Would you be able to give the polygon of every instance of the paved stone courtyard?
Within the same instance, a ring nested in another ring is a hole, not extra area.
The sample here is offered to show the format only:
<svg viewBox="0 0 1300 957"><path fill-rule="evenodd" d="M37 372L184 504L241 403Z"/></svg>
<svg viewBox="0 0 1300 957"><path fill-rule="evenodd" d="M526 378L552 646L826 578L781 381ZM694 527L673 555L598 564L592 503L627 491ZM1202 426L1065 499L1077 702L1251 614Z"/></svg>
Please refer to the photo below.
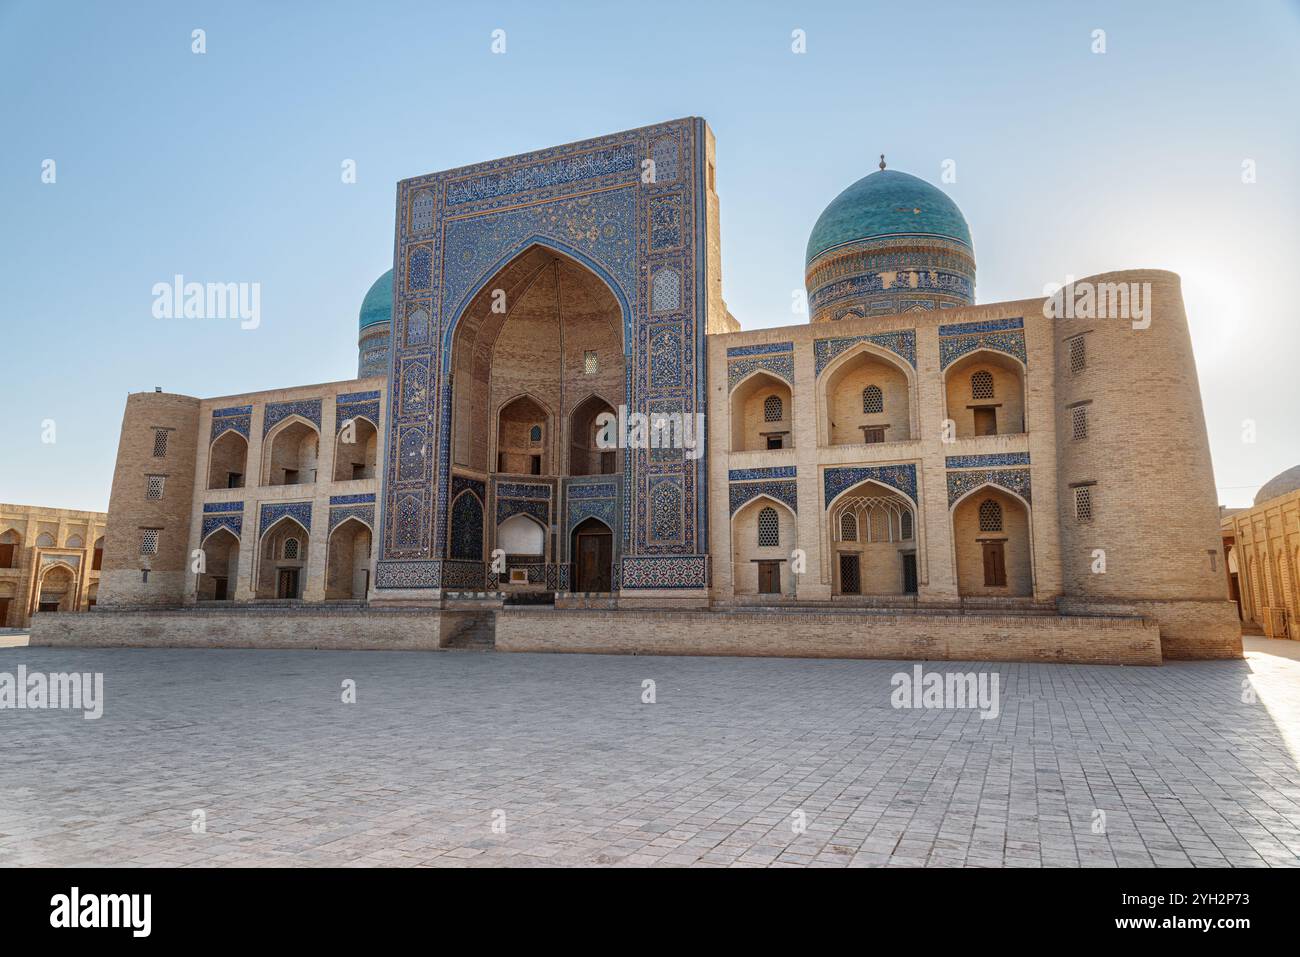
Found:
<svg viewBox="0 0 1300 957"><path fill-rule="evenodd" d="M547 865L844 866L881 865L1294 866L1300 863L1300 660L1252 650L1245 662L1170 663L1161 668L927 663L927 671L997 671L1002 689L1000 715L984 721L975 710L893 709L891 676L913 668L906 662L431 653L167 650L70 650L20 647L0 650L0 672L103 671L106 703L99 721L69 712L0 709L0 865ZM341 702L343 680L356 681L356 704ZM656 703L642 703L644 680L654 680ZM192 831L195 810L205 815L206 833Z"/></svg>

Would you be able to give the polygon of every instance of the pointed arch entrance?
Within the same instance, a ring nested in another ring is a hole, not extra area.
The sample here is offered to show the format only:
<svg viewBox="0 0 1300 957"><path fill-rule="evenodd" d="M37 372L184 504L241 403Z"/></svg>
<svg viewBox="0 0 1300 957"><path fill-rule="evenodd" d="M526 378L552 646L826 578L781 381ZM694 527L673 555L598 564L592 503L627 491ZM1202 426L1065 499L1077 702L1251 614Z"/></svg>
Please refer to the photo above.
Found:
<svg viewBox="0 0 1300 957"><path fill-rule="evenodd" d="M571 554L573 558L573 591L607 593L612 591L613 573L613 533L609 526L592 516L584 520L574 528L571 537Z"/></svg>

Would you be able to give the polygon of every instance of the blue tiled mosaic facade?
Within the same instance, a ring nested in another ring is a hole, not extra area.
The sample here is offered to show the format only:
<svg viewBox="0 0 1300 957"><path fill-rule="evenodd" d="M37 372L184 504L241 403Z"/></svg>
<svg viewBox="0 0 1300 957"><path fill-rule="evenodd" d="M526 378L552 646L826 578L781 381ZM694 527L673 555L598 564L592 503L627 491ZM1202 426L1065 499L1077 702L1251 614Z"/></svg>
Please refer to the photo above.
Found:
<svg viewBox="0 0 1300 957"><path fill-rule="evenodd" d="M826 468L824 472L824 506L829 506L837 496L864 481L870 480L895 489L903 493L915 503L917 499L917 467L914 462L896 465L861 467L842 467Z"/></svg>
<svg viewBox="0 0 1300 957"><path fill-rule="evenodd" d="M380 588L437 588L442 579L438 564L450 554L449 512L452 499L450 374L454 330L469 301L506 265L532 246L547 247L586 266L610 287L623 313L628 408L634 412L677 411L688 416L705 409L705 233L704 122L694 117L407 180L398 184L393 315L404 316L426 309L431 334L421 337L394 332L389 374L388 462L383 480L381 532L376 584ZM702 587L707 578L707 502L707 458L688 459L681 449L632 450L624 456L618 550L622 556L657 556L623 579L625 587ZM655 161L652 182L641 175L647 158Z"/></svg>
<svg viewBox="0 0 1300 957"><path fill-rule="evenodd" d="M847 350L862 342L868 342L895 354L906 361L914 370L917 366L915 330L908 330L859 336L828 339L819 339L814 341L815 374L819 376L830 362Z"/></svg>
<svg viewBox="0 0 1300 957"><path fill-rule="evenodd" d="M1007 354L1019 360L1023 364L1027 364L1023 317L946 325L939 326L940 366L943 370L963 356L981 349L986 349Z"/></svg>

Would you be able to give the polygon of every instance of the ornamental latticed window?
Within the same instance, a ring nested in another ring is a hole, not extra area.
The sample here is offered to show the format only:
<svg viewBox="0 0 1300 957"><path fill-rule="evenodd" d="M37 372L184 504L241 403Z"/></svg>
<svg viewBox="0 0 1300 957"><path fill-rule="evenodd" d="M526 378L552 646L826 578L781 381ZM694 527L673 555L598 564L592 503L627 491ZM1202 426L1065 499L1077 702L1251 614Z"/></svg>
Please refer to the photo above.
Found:
<svg viewBox="0 0 1300 957"><path fill-rule="evenodd" d="M151 475L147 477L147 500L158 500L162 499L165 482L165 477L158 475Z"/></svg>
<svg viewBox="0 0 1300 957"><path fill-rule="evenodd" d="M780 396L772 395L765 398L763 408L765 422L779 422L784 418L783 402Z"/></svg>
<svg viewBox="0 0 1300 957"><path fill-rule="evenodd" d="M762 547L779 546L779 526L777 513L775 509L769 506L762 509L759 514L758 521L758 545Z"/></svg>
<svg viewBox="0 0 1300 957"><path fill-rule="evenodd" d="M1090 486L1082 486L1074 489L1074 500L1076 520L1080 522L1090 522L1093 517L1093 506Z"/></svg>
<svg viewBox="0 0 1300 957"><path fill-rule="evenodd" d="M153 457L158 458L166 457L168 446L169 430L165 429L155 429L153 437Z"/></svg>
<svg viewBox="0 0 1300 957"><path fill-rule="evenodd" d="M850 512L846 512L841 516L840 523L840 537L842 541L849 542L853 542L857 541L858 535L858 526L856 516Z"/></svg>
<svg viewBox="0 0 1300 957"><path fill-rule="evenodd" d="M971 393L973 399L994 399L994 381L991 373L985 370L981 370L974 373L971 377Z"/></svg>
<svg viewBox="0 0 1300 957"><path fill-rule="evenodd" d="M883 392L878 386L870 385L864 389L862 394L863 402L863 410L864 414L876 414L883 413Z"/></svg>
<svg viewBox="0 0 1300 957"><path fill-rule="evenodd" d="M1068 342L1068 353L1069 369L1072 375L1082 372L1086 366L1086 344L1083 336L1073 337Z"/></svg>
<svg viewBox="0 0 1300 957"><path fill-rule="evenodd" d="M1075 406L1071 411L1071 435L1073 440L1081 440L1087 438L1089 429L1088 414L1087 406Z"/></svg>
<svg viewBox="0 0 1300 957"><path fill-rule="evenodd" d="M284 542L282 551L284 560L297 560L299 556L299 541L295 538L289 537Z"/></svg>
<svg viewBox="0 0 1300 957"><path fill-rule="evenodd" d="M156 555L158 552L160 529L143 529L141 536L140 555Z"/></svg>
<svg viewBox="0 0 1300 957"><path fill-rule="evenodd" d="M991 499L986 499L979 505L979 528L981 532L1003 532L1003 514L1001 504Z"/></svg>

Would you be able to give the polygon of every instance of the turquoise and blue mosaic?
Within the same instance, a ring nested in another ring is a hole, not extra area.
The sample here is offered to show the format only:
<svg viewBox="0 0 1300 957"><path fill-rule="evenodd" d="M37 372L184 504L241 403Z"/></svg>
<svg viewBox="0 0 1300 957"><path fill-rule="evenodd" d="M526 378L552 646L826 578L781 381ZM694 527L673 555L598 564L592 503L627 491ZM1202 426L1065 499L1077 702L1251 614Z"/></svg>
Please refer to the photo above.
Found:
<svg viewBox="0 0 1300 957"><path fill-rule="evenodd" d="M888 291L910 293L926 291L953 297L963 303L973 302L974 282L962 274L936 269L919 269L912 272L894 272L887 285L885 273L873 272L850 276L821 286L809 296L809 307L813 314L832 304L847 299L866 299L869 304L874 294ZM910 283L915 276L916 286Z"/></svg>
<svg viewBox="0 0 1300 957"><path fill-rule="evenodd" d="M625 556L622 563L622 587L626 589L700 589L708 587L708 557L703 555L688 556Z"/></svg>
<svg viewBox="0 0 1300 957"><path fill-rule="evenodd" d="M312 508L312 502L290 502L286 503L263 503L260 508L259 519L259 539L270 527L283 518L288 517L300 524L304 530L310 530L311 526Z"/></svg>
<svg viewBox="0 0 1300 957"><path fill-rule="evenodd" d="M310 422L319 430L321 426L321 414L322 402L321 398L309 399L267 404L264 410L263 436L282 421L291 416L298 416Z"/></svg>
<svg viewBox="0 0 1300 957"><path fill-rule="evenodd" d="M442 562L441 581L441 587L449 589L465 589L480 590L484 588L486 564L478 560L452 560Z"/></svg>
<svg viewBox="0 0 1300 957"><path fill-rule="evenodd" d="M796 478L796 466L780 466L773 467L742 469L733 469L728 471L728 478L730 482L745 481L759 481L777 479Z"/></svg>
<svg viewBox="0 0 1300 957"><path fill-rule="evenodd" d="M985 320L954 324L940 325L937 333L941 336L949 336L975 334L1020 329L1024 328L1023 317L1017 317L995 320Z"/></svg>
<svg viewBox="0 0 1300 957"><path fill-rule="evenodd" d="M862 342L869 342L899 356L915 369L917 367L915 330L910 329L886 333L829 339L819 339L814 341L815 374L819 376L830 362L845 351Z"/></svg>
<svg viewBox="0 0 1300 957"><path fill-rule="evenodd" d="M238 513L227 513L212 515L205 515L202 522L201 535L201 541L206 540L208 536L219 528L226 528L238 538L242 536L242 512ZM242 510L242 503L230 503L240 505Z"/></svg>
<svg viewBox="0 0 1300 957"><path fill-rule="evenodd" d="M1027 358L1024 333L1019 331L1009 331L945 337L939 338L940 352L940 368L944 369L963 356L975 351L984 349L1009 355L1017 359L1023 364L1027 363Z"/></svg>
<svg viewBox="0 0 1300 957"><path fill-rule="evenodd" d="M507 499L497 498L496 503L496 522L498 526L506 519L519 514L528 515L536 519L544 526L549 527L550 521L549 517L550 503L546 501L521 499Z"/></svg>
<svg viewBox="0 0 1300 957"><path fill-rule="evenodd" d="M781 355L759 355L732 360L728 360L727 369L729 390L733 389L752 372L760 370L772 373L782 379L789 385L793 385L794 377L794 361L792 352Z"/></svg>
<svg viewBox="0 0 1300 957"><path fill-rule="evenodd" d="M470 490L479 498L480 502L486 501L486 485L483 480L458 474L452 476L451 493L453 500L464 490Z"/></svg>
<svg viewBox="0 0 1300 957"><path fill-rule="evenodd" d="M226 431L233 431L243 436L246 440L250 438L252 405L229 407L213 410L210 435L211 442Z"/></svg>
<svg viewBox="0 0 1300 957"><path fill-rule="evenodd" d="M331 496L329 502L331 506L341 505L364 504L373 504L376 500L375 493L358 493L345 495Z"/></svg>
<svg viewBox="0 0 1300 957"><path fill-rule="evenodd" d="M482 561L483 555L484 514L482 501L472 489L466 488L453 499L451 511L451 531L449 545L450 558L472 561Z"/></svg>
<svg viewBox="0 0 1300 957"><path fill-rule="evenodd" d="M374 504L369 505L347 505L330 507L329 514L328 532L332 533L337 526L350 518L354 518L362 522L373 531L374 525Z"/></svg>
<svg viewBox="0 0 1300 957"><path fill-rule="evenodd" d="M903 493L915 503L917 496L917 468L915 463L869 467L838 467L824 469L824 503L827 507L839 495L864 481L870 480L895 489Z"/></svg>
<svg viewBox="0 0 1300 957"><path fill-rule="evenodd" d="M767 496L785 504L793 511L797 513L797 482L791 481L773 481L734 483L729 485L729 506L730 514L734 515L738 509L759 496Z"/></svg>
<svg viewBox="0 0 1300 957"><path fill-rule="evenodd" d="M705 407L704 288L700 281L704 252L704 169L700 157L702 121L682 120L403 181L399 186L394 314L404 316L415 302L430 311L428 343L395 342L389 373L393 409L389 413L380 567L394 561L407 564L400 576L377 575L377 581L434 581L440 575L421 566L446 553L451 492L450 444L451 430L450 373L455 327L466 305L507 264L533 245L547 247L588 267L609 286L623 311L629 411L646 413L669 404L688 416ZM640 451L625 456L624 487L638 494L619 496L625 512L626 552L670 557L695 556L707 550L705 460ZM660 509L631 511L632 500L649 501L649 482L661 485L666 478L677 488L681 507L667 490L659 490ZM656 163L654 182L641 182L641 160L651 155ZM422 227L417 234L407 227L415 218ZM412 360L428 364L413 374Z"/></svg>
<svg viewBox="0 0 1300 957"><path fill-rule="evenodd" d="M953 456L947 456L945 460L946 467L950 469L985 468L1005 467L1031 464L1029 452L1008 452L1000 453Z"/></svg>
<svg viewBox="0 0 1300 957"><path fill-rule="evenodd" d="M379 391L368 391L359 393L339 394L336 399L336 431L342 431L347 421L360 417L367 419L378 428L379 424Z"/></svg>
<svg viewBox="0 0 1300 957"><path fill-rule="evenodd" d="M496 487L496 494L498 498L518 498L541 499L549 500L552 494L552 490L549 484L537 483L501 482Z"/></svg>
<svg viewBox="0 0 1300 957"><path fill-rule="evenodd" d="M228 502L217 502L205 503L203 507L204 514L236 512L242 513L244 506L243 501L232 501Z"/></svg>
<svg viewBox="0 0 1300 957"><path fill-rule="evenodd" d="M727 348L727 354L728 359L759 355L786 353L793 351L793 342L777 342Z"/></svg>
<svg viewBox="0 0 1300 957"><path fill-rule="evenodd" d="M435 589L441 587L441 561L390 561L377 564L375 580L377 589Z"/></svg>
<svg viewBox="0 0 1300 957"><path fill-rule="evenodd" d="M987 484L998 486L1014 493L1022 498L1026 502L1032 502L1030 468L1019 469L990 469L974 471L951 471L947 473L948 502L950 507L969 492Z"/></svg>

